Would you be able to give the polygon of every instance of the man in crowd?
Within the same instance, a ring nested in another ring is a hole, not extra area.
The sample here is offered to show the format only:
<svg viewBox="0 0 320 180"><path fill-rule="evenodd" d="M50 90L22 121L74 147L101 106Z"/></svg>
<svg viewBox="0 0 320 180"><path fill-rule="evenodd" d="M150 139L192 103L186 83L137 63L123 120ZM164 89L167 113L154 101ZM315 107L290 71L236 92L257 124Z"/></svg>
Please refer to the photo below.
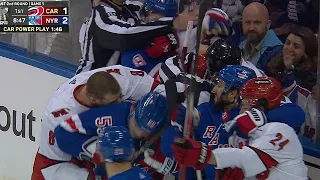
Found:
<svg viewBox="0 0 320 180"><path fill-rule="evenodd" d="M261 3L253 2L244 8L242 15L242 23L243 33L246 39L239 45L243 52L244 59L251 62L257 66L261 70L265 71L267 65L270 60L274 57L278 55L282 50L282 42L278 39L273 30L269 30L270 24L269 16L267 8Z"/></svg>

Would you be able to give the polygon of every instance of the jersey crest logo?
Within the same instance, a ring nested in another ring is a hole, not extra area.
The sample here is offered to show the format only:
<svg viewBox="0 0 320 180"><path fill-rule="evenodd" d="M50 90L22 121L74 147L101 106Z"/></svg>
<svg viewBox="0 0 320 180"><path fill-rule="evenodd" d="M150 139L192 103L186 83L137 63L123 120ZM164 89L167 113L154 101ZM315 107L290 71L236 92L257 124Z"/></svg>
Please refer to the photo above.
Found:
<svg viewBox="0 0 320 180"><path fill-rule="evenodd" d="M230 117L229 113L225 111L225 112L222 113L222 119L225 123Z"/></svg>
<svg viewBox="0 0 320 180"><path fill-rule="evenodd" d="M211 138L210 143L209 141L208 145L216 145L218 144L219 136L220 134L218 132L220 128L219 126L218 130L216 127L217 126L207 126L205 133L203 134L203 138ZM216 128L217 130L216 132Z"/></svg>
<svg viewBox="0 0 320 180"><path fill-rule="evenodd" d="M143 66L147 64L144 59L140 54L138 54L133 57L133 62L135 66L135 67L139 67Z"/></svg>

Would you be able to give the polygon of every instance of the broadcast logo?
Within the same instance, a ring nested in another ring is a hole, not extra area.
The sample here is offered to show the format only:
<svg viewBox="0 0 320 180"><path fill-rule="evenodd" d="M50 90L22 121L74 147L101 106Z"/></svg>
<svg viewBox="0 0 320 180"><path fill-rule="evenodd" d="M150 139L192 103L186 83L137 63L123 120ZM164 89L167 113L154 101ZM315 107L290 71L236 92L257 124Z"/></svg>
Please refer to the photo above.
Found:
<svg viewBox="0 0 320 180"><path fill-rule="evenodd" d="M0 8L0 25L8 25L7 16L8 10L7 6L6 8Z"/></svg>

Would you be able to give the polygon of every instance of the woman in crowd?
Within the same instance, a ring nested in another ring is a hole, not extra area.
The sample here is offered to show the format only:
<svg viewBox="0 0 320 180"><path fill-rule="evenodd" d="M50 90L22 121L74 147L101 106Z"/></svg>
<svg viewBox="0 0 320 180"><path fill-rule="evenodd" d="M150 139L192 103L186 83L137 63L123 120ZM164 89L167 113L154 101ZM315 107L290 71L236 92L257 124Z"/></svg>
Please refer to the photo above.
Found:
<svg viewBox="0 0 320 180"><path fill-rule="evenodd" d="M295 89L296 85L298 85L311 91L316 82L317 62L317 53L318 45L316 37L310 29L305 27L298 27L292 31L287 38L283 47L282 54L275 58L270 61L268 65L267 71L267 75L274 77L281 81L284 88L284 92L288 95Z"/></svg>

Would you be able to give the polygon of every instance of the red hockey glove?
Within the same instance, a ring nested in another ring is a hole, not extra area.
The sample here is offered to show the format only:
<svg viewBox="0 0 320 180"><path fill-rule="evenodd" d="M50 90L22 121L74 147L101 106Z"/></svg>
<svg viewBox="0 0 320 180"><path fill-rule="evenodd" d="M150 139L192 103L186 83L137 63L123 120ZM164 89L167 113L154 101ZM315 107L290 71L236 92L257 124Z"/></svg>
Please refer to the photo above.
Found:
<svg viewBox="0 0 320 180"><path fill-rule="evenodd" d="M210 158L212 154L211 149L212 151L212 148L201 142L196 141L192 139L187 139L177 138L174 145L172 145L172 148L174 152L174 156L177 162L182 165L188 167L193 167L198 170L200 170L204 169Z"/></svg>
<svg viewBox="0 0 320 180"><path fill-rule="evenodd" d="M216 170L216 180L243 180L244 178L245 177L243 172L242 169L238 168L233 168L235 169L230 168L226 168L224 169Z"/></svg>
<svg viewBox="0 0 320 180"><path fill-rule="evenodd" d="M178 42L176 36L172 33L171 33L164 36L156 37L153 41L146 49L147 55L152 58L158 58L164 56L170 56L176 54L176 50L178 47Z"/></svg>

